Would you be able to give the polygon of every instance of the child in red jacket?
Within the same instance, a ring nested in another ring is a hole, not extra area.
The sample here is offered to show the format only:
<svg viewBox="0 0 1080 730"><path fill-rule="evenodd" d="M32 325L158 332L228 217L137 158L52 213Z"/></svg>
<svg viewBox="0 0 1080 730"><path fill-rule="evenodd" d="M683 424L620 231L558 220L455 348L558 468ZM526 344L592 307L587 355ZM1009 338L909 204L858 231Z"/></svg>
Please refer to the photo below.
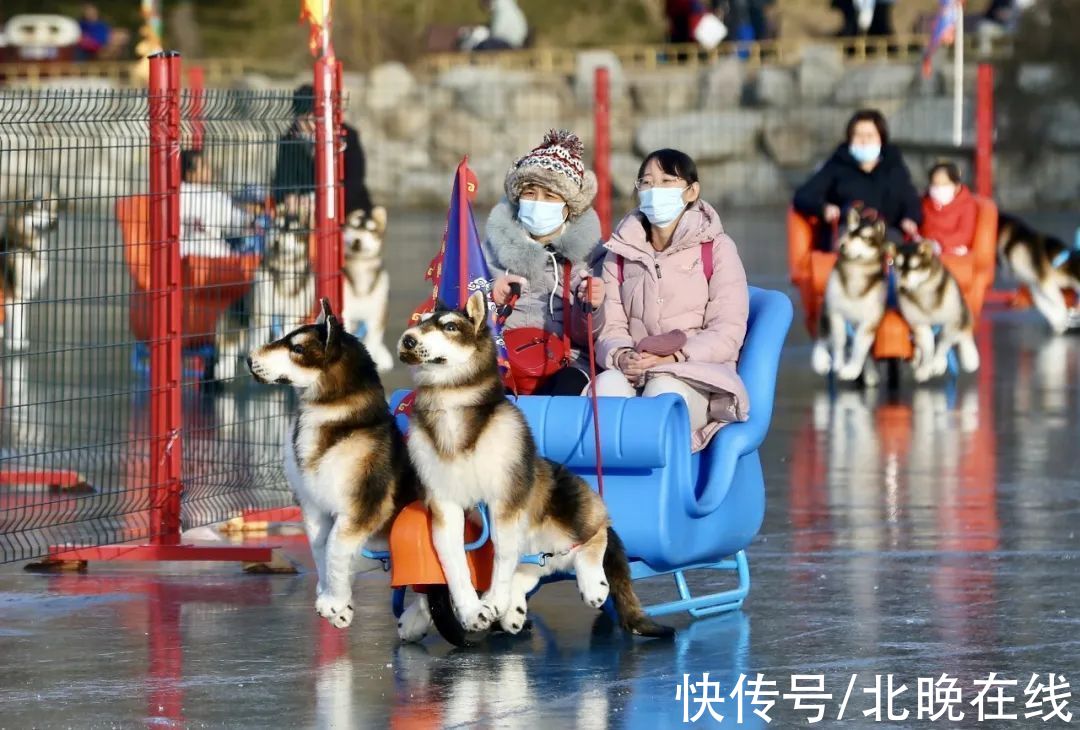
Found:
<svg viewBox="0 0 1080 730"><path fill-rule="evenodd" d="M978 206L969 189L962 184L958 168L952 162L943 162L934 166L929 173L929 187L922 200L923 218L921 233L923 237L937 241L943 254L963 255L969 252L975 233Z"/></svg>

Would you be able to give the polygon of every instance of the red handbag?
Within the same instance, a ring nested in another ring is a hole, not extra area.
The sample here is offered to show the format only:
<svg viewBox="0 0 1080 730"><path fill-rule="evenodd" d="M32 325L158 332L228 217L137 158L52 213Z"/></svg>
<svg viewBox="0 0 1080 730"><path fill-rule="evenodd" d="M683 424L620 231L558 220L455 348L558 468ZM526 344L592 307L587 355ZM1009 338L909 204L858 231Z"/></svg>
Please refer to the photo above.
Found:
<svg viewBox="0 0 1080 730"><path fill-rule="evenodd" d="M563 294L563 333L561 337L542 328L524 327L505 330L503 334L510 366L505 385L519 395L533 394L548 377L571 363L571 345L569 335L569 326L571 266L567 260L563 264L564 273Z"/></svg>

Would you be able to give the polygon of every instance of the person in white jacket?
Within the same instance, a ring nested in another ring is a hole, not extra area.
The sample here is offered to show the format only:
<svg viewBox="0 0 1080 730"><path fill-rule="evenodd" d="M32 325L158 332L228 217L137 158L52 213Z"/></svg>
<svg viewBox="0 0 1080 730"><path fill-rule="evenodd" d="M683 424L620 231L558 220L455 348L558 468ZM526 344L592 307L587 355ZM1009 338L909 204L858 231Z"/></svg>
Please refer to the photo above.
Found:
<svg viewBox="0 0 1080 730"><path fill-rule="evenodd" d="M212 183L213 171L200 151L186 150L181 153L180 220L180 246L181 256L199 256L219 258L235 255L236 251L230 246L227 239L243 236L251 231L252 216L242 209L222 190Z"/></svg>
<svg viewBox="0 0 1080 730"><path fill-rule="evenodd" d="M515 0L489 0L491 16L491 36L504 42L512 48L516 49L524 47L528 34L528 24L524 13Z"/></svg>

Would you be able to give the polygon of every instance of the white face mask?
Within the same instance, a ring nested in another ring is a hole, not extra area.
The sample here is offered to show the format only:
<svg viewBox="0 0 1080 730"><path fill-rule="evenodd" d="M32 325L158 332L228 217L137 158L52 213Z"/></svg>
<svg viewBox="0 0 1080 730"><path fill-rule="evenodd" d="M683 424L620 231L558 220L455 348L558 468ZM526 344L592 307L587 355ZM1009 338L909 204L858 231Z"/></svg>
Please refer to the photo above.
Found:
<svg viewBox="0 0 1080 730"><path fill-rule="evenodd" d="M566 203L558 202L552 202L521 199L518 205L518 219L526 230L533 236L544 236L552 233L560 227L565 221L564 209Z"/></svg>
<svg viewBox="0 0 1080 730"><path fill-rule="evenodd" d="M955 199L957 190L955 185L949 184L947 185L931 185L929 188L929 195L933 201L939 205L944 206L949 204Z"/></svg>
<svg viewBox="0 0 1080 730"><path fill-rule="evenodd" d="M689 188L681 188L654 187L639 191L639 209L647 218L651 224L662 228L672 223L685 208L686 204L683 200L683 193Z"/></svg>

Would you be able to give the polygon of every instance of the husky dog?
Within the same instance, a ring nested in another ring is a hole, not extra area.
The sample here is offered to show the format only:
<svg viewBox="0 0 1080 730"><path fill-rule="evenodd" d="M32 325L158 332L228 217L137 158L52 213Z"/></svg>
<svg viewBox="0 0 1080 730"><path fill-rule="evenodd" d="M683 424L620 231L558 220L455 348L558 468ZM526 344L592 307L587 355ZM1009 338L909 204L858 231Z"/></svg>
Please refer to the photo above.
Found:
<svg viewBox="0 0 1080 730"><path fill-rule="evenodd" d="M7 217L5 228L0 241L0 293L4 307L8 314L8 348L13 351L22 351L28 347L26 310L27 304L37 296L48 277L48 263L44 255L47 236L57 227L57 203L55 199L44 200L38 197L24 205ZM0 317L0 341L4 335L3 317Z"/></svg>
<svg viewBox="0 0 1080 730"><path fill-rule="evenodd" d="M905 244L891 249L897 276L898 307L901 314L912 329L915 346L913 366L916 381L923 382L946 373L949 351L956 345L961 368L970 374L979 368L979 355L973 335L973 317L963 297L960 287L935 253L933 241L924 240L916 244ZM934 326L940 327L940 335L935 339Z"/></svg>
<svg viewBox="0 0 1080 730"><path fill-rule="evenodd" d="M352 581L361 548L377 540L384 543L394 516L406 505L419 498L417 481L401 436L388 409L384 390L373 362L361 342L345 330L324 298L319 323L303 326L270 343L257 348L248 359L248 367L258 382L288 384L300 390L300 411L291 424L291 436L285 447L284 463L290 486L300 506L318 575L316 611L336 627L345 628L353 621Z"/></svg>
<svg viewBox="0 0 1080 730"><path fill-rule="evenodd" d="M432 518L432 540L446 576L449 593L461 624L469 631L481 631L498 619L506 632L517 633L524 627L527 595L545 574L573 570L583 602L599 608L611 592L622 627L641 636L671 636L674 631L647 618L632 588L630 571L622 543L612 528L602 499L585 482L560 464L541 458L521 411L507 399L498 371L495 345L487 320L485 293L472 294L464 311L437 311L403 333L398 344L400 360L415 368L415 402L410 418L409 453L425 491ZM482 501L489 507L495 556L491 587L481 600L472 586L463 545L465 512ZM521 555L537 553L549 555L544 566L518 563Z"/></svg>
<svg viewBox="0 0 1080 730"><path fill-rule="evenodd" d="M314 299L314 275L311 265L308 246L310 231L299 216L290 214L277 214L267 235L268 239L265 255L256 274L255 281L246 301L248 322L244 323L240 312L233 308L219 318L215 340L217 344L218 360L214 370L215 378L221 380L235 378L238 359L242 353L250 352L251 348L271 340L305 323L311 314L311 303Z"/></svg>
<svg viewBox="0 0 1080 730"><path fill-rule="evenodd" d="M1057 335L1063 333L1071 326L1080 325L1080 315L1075 311L1069 312L1062 289L1071 289L1080 296L1080 248L1071 248L1058 238L1038 232L1017 218L1002 213L999 217L997 248L999 259L1006 264L1015 277L1030 290L1034 304Z"/></svg>
<svg viewBox="0 0 1080 730"><path fill-rule="evenodd" d="M886 248L886 227L884 221L865 215L856 207L849 211L839 242L837 262L827 282L819 335L812 352L812 368L819 374L835 373L840 380L853 381L863 375L864 385L873 386L879 381L876 366L868 358L879 325L885 313L888 288L884 267ZM850 346L850 354L845 362L845 351L848 345L847 326L850 322L855 330Z"/></svg>
<svg viewBox="0 0 1080 730"><path fill-rule="evenodd" d="M392 370L395 359L383 342L386 325L389 300L389 277L383 265L381 256L387 222L387 212L382 206L373 208L370 215L360 209L348 215L343 233L345 248L343 273L345 278L343 316L347 330L355 335L360 327L364 327L362 339L380 372Z"/></svg>
<svg viewBox="0 0 1080 730"><path fill-rule="evenodd" d="M280 335L304 323L311 314L311 303L314 298L314 277L309 254L310 229L296 215L278 215L271 230L265 255L259 269L253 291L251 330L255 338L253 342L265 341L268 336Z"/></svg>

